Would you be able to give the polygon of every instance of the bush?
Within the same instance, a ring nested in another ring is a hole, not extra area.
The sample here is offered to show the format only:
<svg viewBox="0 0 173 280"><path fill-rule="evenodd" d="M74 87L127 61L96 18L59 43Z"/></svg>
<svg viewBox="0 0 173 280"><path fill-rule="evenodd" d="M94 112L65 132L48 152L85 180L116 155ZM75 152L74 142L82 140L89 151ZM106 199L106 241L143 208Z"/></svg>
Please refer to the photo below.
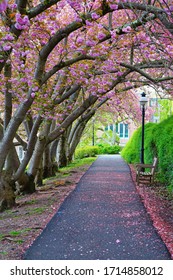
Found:
<svg viewBox="0 0 173 280"><path fill-rule="evenodd" d="M168 188L173 190L173 144L172 146L173 140L173 115L167 119L163 121L158 124L150 123L145 125L145 136L144 159L146 163L152 163L154 156L158 156L158 168L159 180L167 184ZM133 135L126 145L121 154L125 160L129 163L134 163L140 161L141 129L140 127L139 129L135 131Z"/></svg>
<svg viewBox="0 0 173 280"><path fill-rule="evenodd" d="M87 146L83 148L80 148L76 149L75 156L76 159L80 159L88 157L93 157L99 154L118 154L120 152L121 148L120 146L116 145L114 145L114 146L101 144L97 146Z"/></svg>
<svg viewBox="0 0 173 280"><path fill-rule="evenodd" d="M129 141L128 141L126 145L122 150L121 154L125 160L129 163L139 162L140 154L140 142L141 128L137 130L133 133L133 134Z"/></svg>
<svg viewBox="0 0 173 280"><path fill-rule="evenodd" d="M133 163L140 162L141 144L141 136L142 132L141 127L134 132L132 136L123 149L121 153L122 157L129 163ZM153 123L149 123L145 125L145 145L144 149L145 149L144 157L144 161L148 163L151 163L153 159L153 157L157 155L155 151L155 153L152 151L156 150L153 148L153 130L157 124Z"/></svg>
<svg viewBox="0 0 173 280"><path fill-rule="evenodd" d="M100 144L99 146L98 144L99 150L99 154L118 154L120 152L121 148L121 147L117 145L113 145L113 146L106 144L108 145L104 144Z"/></svg>
<svg viewBox="0 0 173 280"><path fill-rule="evenodd" d="M163 181L168 183L168 185L173 187L173 144L172 146L173 140L173 116L165 120L158 124L157 129L155 129L154 134L154 138L155 146L159 160L159 169L160 177Z"/></svg>
<svg viewBox="0 0 173 280"><path fill-rule="evenodd" d="M97 155L99 152L99 148L96 146L87 146L83 148L78 148L75 153L75 157L76 159L80 159L89 157L93 157Z"/></svg>

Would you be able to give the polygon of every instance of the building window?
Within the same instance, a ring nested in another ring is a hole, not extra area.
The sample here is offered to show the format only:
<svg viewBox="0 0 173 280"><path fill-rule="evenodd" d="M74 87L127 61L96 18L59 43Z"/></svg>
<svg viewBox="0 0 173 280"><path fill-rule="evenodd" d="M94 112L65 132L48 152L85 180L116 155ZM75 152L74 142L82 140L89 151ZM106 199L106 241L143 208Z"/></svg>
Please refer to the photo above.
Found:
<svg viewBox="0 0 173 280"><path fill-rule="evenodd" d="M157 107L158 105L158 98L150 98L149 101L150 107Z"/></svg>
<svg viewBox="0 0 173 280"><path fill-rule="evenodd" d="M105 127L105 131L109 131L110 130L114 131L115 128L117 134L118 134L120 138L129 138L129 126L128 124L120 123L118 124L115 125L115 126L111 124L112 125L108 125Z"/></svg>
<svg viewBox="0 0 173 280"><path fill-rule="evenodd" d="M124 134L124 127L123 123L120 123L120 135L119 133L120 138L123 138Z"/></svg>
<svg viewBox="0 0 173 280"><path fill-rule="evenodd" d="M128 138L129 136L128 124L123 125L125 126L125 138Z"/></svg>
<svg viewBox="0 0 173 280"><path fill-rule="evenodd" d="M119 126L119 137L122 138L129 138L129 128L128 124L120 123Z"/></svg>
<svg viewBox="0 0 173 280"><path fill-rule="evenodd" d="M119 134L119 127L117 122L116 125L116 133Z"/></svg>
<svg viewBox="0 0 173 280"><path fill-rule="evenodd" d="M114 131L113 130L113 125L111 123L110 128L110 130Z"/></svg>

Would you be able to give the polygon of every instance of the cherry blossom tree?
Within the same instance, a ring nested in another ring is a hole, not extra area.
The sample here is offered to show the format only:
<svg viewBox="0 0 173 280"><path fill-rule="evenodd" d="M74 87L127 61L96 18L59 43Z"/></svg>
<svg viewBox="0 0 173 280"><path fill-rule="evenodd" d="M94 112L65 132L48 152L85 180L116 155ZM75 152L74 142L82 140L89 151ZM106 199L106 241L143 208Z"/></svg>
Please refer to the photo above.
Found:
<svg viewBox="0 0 173 280"><path fill-rule="evenodd" d="M162 88L172 96L172 60L173 46L172 41L173 31L172 6L170 1L138 1L94 0L89 1L51 0L43 2L19 0L15 2L1 0L0 5L1 20L0 27L0 76L1 106L3 114L0 135L1 139L0 148L1 157L0 162L0 199L1 208L10 207L14 202L15 183L23 185L25 189L34 190L34 180L43 158L43 155L51 145L63 135L69 134L69 139L75 139L73 129L80 122L80 135L85 124L92 116L99 107L109 100L109 104L116 108L118 114L125 111L128 115L139 117L139 107L128 100L133 100L135 88L145 85ZM24 146L26 151L23 161L19 162L14 146L14 139ZM71 145L70 158L78 141L74 141ZM22 136L21 129L22 124L26 132ZM29 165L27 175L24 169Z"/></svg>

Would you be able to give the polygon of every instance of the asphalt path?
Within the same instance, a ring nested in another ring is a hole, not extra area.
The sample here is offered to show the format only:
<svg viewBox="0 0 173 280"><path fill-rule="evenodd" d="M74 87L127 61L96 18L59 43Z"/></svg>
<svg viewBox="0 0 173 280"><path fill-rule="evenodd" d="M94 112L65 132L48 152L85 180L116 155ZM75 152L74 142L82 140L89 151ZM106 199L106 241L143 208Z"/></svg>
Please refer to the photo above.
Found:
<svg viewBox="0 0 173 280"><path fill-rule="evenodd" d="M68 196L47 226L25 254L24 259L31 260L167 260L171 259L168 251L165 245L157 233L147 212L137 192L131 177L129 167L119 155L115 155L105 156L98 156L98 158L92 165L79 181L75 190Z"/></svg>

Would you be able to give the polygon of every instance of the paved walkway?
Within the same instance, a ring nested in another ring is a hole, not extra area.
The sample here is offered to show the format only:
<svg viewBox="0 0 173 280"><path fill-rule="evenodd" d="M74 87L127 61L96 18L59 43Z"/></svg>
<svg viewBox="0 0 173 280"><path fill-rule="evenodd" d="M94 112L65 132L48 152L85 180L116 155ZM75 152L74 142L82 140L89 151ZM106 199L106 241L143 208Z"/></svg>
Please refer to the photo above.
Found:
<svg viewBox="0 0 173 280"><path fill-rule="evenodd" d="M66 260L94 260L98 259L117 260L155 260L170 259L170 255L162 241L158 235L143 205L132 181L129 168L120 156L100 156L83 176L78 184L76 189L67 198L42 233L28 250L25 255L25 259L33 260L38 259L42 260L46 259L51 260Z"/></svg>

